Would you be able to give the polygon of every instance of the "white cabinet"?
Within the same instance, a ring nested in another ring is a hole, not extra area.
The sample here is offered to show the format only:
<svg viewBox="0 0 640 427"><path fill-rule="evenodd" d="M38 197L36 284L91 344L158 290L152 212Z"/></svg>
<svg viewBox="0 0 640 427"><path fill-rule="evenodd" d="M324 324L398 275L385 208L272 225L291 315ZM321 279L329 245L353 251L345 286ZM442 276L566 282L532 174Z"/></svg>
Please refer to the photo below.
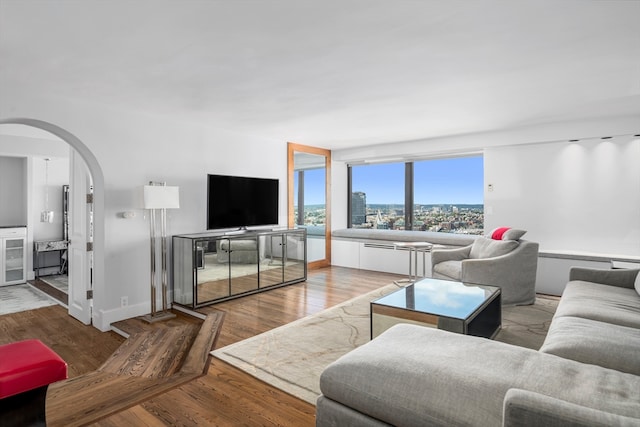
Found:
<svg viewBox="0 0 640 427"><path fill-rule="evenodd" d="M332 239L332 265L361 269L384 272L407 275L409 274L409 250L405 248L396 249L392 241L373 241L365 242L354 240L350 240ZM419 275L422 276L423 268L427 277L431 276L431 258L428 252L423 257L423 253L419 251L417 262Z"/></svg>
<svg viewBox="0 0 640 427"><path fill-rule="evenodd" d="M0 228L0 286L24 283L26 280L26 227L13 227L9 228Z"/></svg>

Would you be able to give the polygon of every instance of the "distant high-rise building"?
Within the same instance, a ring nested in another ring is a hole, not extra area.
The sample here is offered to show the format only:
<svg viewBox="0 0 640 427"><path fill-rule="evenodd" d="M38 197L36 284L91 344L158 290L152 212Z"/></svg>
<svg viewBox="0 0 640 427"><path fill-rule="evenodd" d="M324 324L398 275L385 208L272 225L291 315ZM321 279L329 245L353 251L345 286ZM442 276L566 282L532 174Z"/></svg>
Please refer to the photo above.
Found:
<svg viewBox="0 0 640 427"><path fill-rule="evenodd" d="M361 225L366 223L366 193L362 192L353 192L351 200L351 222L353 226Z"/></svg>

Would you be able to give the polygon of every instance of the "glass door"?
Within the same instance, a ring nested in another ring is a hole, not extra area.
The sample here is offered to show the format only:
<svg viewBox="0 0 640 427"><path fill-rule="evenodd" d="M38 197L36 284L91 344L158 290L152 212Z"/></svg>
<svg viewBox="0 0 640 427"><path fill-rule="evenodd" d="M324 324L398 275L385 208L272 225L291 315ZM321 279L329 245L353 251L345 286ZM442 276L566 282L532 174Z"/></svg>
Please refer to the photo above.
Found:
<svg viewBox="0 0 640 427"><path fill-rule="evenodd" d="M306 267L305 234L304 230L293 232L284 233L284 245L285 251L284 264L284 281L287 282L304 278L306 274Z"/></svg>
<svg viewBox="0 0 640 427"><path fill-rule="evenodd" d="M261 253L264 253L264 258L259 265L259 284L260 288L264 288L276 285L281 284L283 280L284 257L283 248L283 235L280 233L271 233L267 234L263 234L259 236L259 244Z"/></svg>
<svg viewBox="0 0 640 427"><path fill-rule="evenodd" d="M3 282L7 283L12 282L21 282L25 280L25 270L24 266L25 262L24 254L25 238L5 238L4 243L5 254L4 265L5 265Z"/></svg>
<svg viewBox="0 0 640 427"><path fill-rule="evenodd" d="M229 266L227 250L228 239L220 239L212 238L208 239L197 240L194 245L195 251L194 256L196 271L197 300L195 305L199 305L214 300L230 296L229 273Z"/></svg>
<svg viewBox="0 0 640 427"><path fill-rule="evenodd" d="M257 290L258 288L258 264L261 258L257 247L258 241L256 236L246 237L228 239L224 239L222 244L229 244L226 248L228 252L229 273L230 281L230 295L236 295Z"/></svg>
<svg viewBox="0 0 640 427"><path fill-rule="evenodd" d="M331 258L330 249L330 219L331 215L330 200L331 152L324 149L288 143L288 195L289 217L288 224L290 228L304 228L307 232L307 241L308 259L310 268L322 267L330 265Z"/></svg>

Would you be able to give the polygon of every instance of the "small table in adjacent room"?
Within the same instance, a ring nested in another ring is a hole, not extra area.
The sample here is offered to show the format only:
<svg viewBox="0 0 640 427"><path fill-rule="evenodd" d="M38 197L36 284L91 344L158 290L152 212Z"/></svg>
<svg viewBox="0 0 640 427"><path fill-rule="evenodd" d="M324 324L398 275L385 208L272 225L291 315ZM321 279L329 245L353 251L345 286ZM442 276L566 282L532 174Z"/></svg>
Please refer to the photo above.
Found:
<svg viewBox="0 0 640 427"><path fill-rule="evenodd" d="M494 338L501 328L501 291L499 287L493 286L467 284L459 282L427 278L371 302L370 308L371 334L372 339L394 325L400 323L409 323L446 330L452 332L489 338Z"/></svg>
<svg viewBox="0 0 640 427"><path fill-rule="evenodd" d="M45 241L34 241L33 260L33 269L35 273L35 277L37 280L40 276L40 270L54 267L58 267L60 274L66 273L66 259L63 255L68 248L68 240L47 240ZM41 265L41 257L52 251L57 251L57 264Z"/></svg>

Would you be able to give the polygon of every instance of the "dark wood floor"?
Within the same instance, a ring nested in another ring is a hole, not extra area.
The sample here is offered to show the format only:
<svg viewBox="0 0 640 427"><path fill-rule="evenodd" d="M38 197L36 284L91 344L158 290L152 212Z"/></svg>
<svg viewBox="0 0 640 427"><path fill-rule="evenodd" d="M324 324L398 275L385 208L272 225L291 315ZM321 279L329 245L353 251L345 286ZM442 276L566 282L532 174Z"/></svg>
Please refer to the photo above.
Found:
<svg viewBox="0 0 640 427"><path fill-rule="evenodd" d="M315 407L266 384L220 360L213 358L207 375L146 402L94 424L104 426L140 425L147 426L181 425L186 426L206 425L229 426L245 425L250 426L313 426L315 422ZM217 347L221 347L253 336L303 317L310 315L387 284L402 276L336 267L310 271L306 282L221 303L197 310L206 314L213 310L225 311L226 315ZM68 316L62 307L57 306L13 315L0 316L0 343L35 337L40 338L62 356L70 365L70 375L77 375L100 366L123 340L114 333L100 333L94 328L86 327Z"/></svg>

